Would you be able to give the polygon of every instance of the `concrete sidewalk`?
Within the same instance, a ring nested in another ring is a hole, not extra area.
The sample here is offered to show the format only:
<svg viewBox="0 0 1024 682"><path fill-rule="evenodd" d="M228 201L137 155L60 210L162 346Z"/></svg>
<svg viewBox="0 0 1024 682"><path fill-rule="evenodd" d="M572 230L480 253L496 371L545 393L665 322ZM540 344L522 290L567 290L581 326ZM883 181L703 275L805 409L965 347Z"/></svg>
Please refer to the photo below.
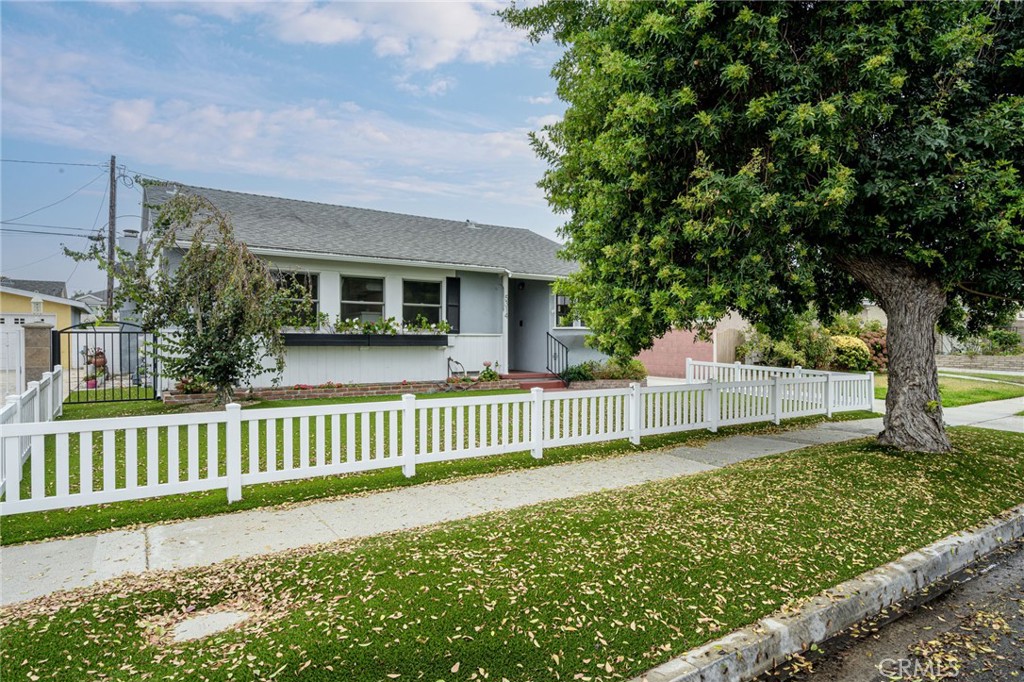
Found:
<svg viewBox="0 0 1024 682"><path fill-rule="evenodd" d="M801 449L810 445L845 441L879 433L883 425L881 418L821 425L769 436L736 436L712 441L702 448L681 447L597 461L565 464L437 484L426 484L402 489L276 509L255 510L87 536L0 548L0 606L63 590L86 586L123 574L206 565L227 559L282 551L325 542L369 536L612 489L706 471L753 458ZM946 419L949 424L982 426L1024 432L1024 418L1011 416L1024 409L1024 398L946 410Z"/></svg>

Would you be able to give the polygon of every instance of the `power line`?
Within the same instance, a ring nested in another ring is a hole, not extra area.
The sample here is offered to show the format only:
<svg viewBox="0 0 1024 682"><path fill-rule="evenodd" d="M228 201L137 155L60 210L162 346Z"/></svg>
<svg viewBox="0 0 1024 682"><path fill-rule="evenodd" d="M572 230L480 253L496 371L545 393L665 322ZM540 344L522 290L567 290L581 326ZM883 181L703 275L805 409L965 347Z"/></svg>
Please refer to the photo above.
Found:
<svg viewBox="0 0 1024 682"><path fill-rule="evenodd" d="M14 233L23 234L44 235L53 236L67 236L91 239L95 236L92 234L83 234L67 232L56 232L33 230L27 230L6 228L1 232L4 234Z"/></svg>
<svg viewBox="0 0 1024 682"><path fill-rule="evenodd" d="M59 204L69 199L88 187L96 181L106 175L106 171L104 171L87 183L74 191L70 194L57 201L14 218L4 220L1 222L11 222L16 221L28 216Z"/></svg>
<svg viewBox="0 0 1024 682"><path fill-rule="evenodd" d="M89 232L95 232L106 227L106 222L101 226L95 226L91 228L84 228L72 226L62 225L43 224L12 221L0 221L0 224L22 227L44 228L70 230ZM126 218L130 217L141 218L139 214L126 214L116 216L119 218Z"/></svg>
<svg viewBox="0 0 1024 682"><path fill-rule="evenodd" d="M85 163L63 162L41 161L33 160L11 159L0 159L0 162L7 163L18 163L44 165L70 166L87 167L99 167L104 168L108 165L104 162L89 164Z"/></svg>
<svg viewBox="0 0 1024 682"><path fill-rule="evenodd" d="M10 225L22 227L45 228L72 230L86 232L95 232L96 230L102 228L82 228L70 226L29 223L13 221L3 221L3 225Z"/></svg>
<svg viewBox="0 0 1024 682"><path fill-rule="evenodd" d="M63 250L55 253L38 260L11 268L4 268L5 272L17 271L37 264L44 261L48 260L57 256L63 255Z"/></svg>

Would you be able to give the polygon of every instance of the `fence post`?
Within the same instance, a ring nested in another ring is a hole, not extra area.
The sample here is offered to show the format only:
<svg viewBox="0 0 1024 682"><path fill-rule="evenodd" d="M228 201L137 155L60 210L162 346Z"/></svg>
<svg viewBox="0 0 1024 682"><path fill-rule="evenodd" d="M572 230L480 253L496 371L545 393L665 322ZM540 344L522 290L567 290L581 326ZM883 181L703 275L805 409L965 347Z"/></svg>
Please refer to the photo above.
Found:
<svg viewBox="0 0 1024 682"><path fill-rule="evenodd" d="M534 459L541 459L543 456L543 437L544 431L543 424L544 412L543 397L544 393L542 388L538 387L531 388L531 439L532 447L531 454Z"/></svg>
<svg viewBox="0 0 1024 682"><path fill-rule="evenodd" d="M64 382L64 371L62 365L55 365L53 371L55 378L54 390L55 402L53 413L55 417L61 416L63 412L63 406L64 396L63 392Z"/></svg>
<svg viewBox="0 0 1024 682"><path fill-rule="evenodd" d="M686 383L690 384L694 383L692 374L693 370L693 362L691 357L687 357L685 362L686 366Z"/></svg>
<svg viewBox="0 0 1024 682"><path fill-rule="evenodd" d="M30 405L30 413L32 423L38 423L40 420L40 385L38 381L34 381L27 384L27 393L32 393L33 395L32 401Z"/></svg>
<svg viewBox="0 0 1024 682"><path fill-rule="evenodd" d="M229 503L240 501L242 497L242 446L240 405L236 403L226 405L227 420L226 429L227 498Z"/></svg>
<svg viewBox="0 0 1024 682"><path fill-rule="evenodd" d="M720 390L718 386L718 382L716 378L710 378L708 382L710 385L710 390L705 394L710 404L706 406L708 418L710 422L709 428L711 432L716 433L718 429L720 406Z"/></svg>
<svg viewBox="0 0 1024 682"><path fill-rule="evenodd" d="M22 476L21 441L20 437L3 437L6 475L4 480L5 490L5 501L10 502L17 502L20 498L20 485Z"/></svg>
<svg viewBox="0 0 1024 682"><path fill-rule="evenodd" d="M776 425L780 424L781 418L781 401L780 378L777 374L772 379L771 393L773 417L773 420Z"/></svg>
<svg viewBox="0 0 1024 682"><path fill-rule="evenodd" d="M824 390L824 398L826 414L827 418L831 418L833 414L832 399L832 373L826 373L826 380Z"/></svg>
<svg viewBox="0 0 1024 682"><path fill-rule="evenodd" d="M630 408L629 412L630 420L630 442L634 445L640 445L641 441L642 423L643 416L642 409L643 405L642 396L640 389L640 384L635 382L630 384Z"/></svg>
<svg viewBox="0 0 1024 682"><path fill-rule="evenodd" d="M733 377L733 381L743 381L741 368L742 364L740 361L735 361L734 364Z"/></svg>
<svg viewBox="0 0 1024 682"><path fill-rule="evenodd" d="M795 376L798 378L802 376L802 366L798 365L797 364L794 368Z"/></svg>
<svg viewBox="0 0 1024 682"><path fill-rule="evenodd" d="M866 409L869 411L874 412L874 377L875 373L869 370L866 374L868 378L868 384L866 394Z"/></svg>
<svg viewBox="0 0 1024 682"><path fill-rule="evenodd" d="M44 421L48 422L52 420L52 406L53 376L51 372L47 372L42 374L42 379L40 383L40 421ZM43 388L45 385L45 391Z"/></svg>
<svg viewBox="0 0 1024 682"><path fill-rule="evenodd" d="M415 455L416 441L416 396L412 394L403 394L402 399L402 442L403 474L408 478L414 477L416 473Z"/></svg>

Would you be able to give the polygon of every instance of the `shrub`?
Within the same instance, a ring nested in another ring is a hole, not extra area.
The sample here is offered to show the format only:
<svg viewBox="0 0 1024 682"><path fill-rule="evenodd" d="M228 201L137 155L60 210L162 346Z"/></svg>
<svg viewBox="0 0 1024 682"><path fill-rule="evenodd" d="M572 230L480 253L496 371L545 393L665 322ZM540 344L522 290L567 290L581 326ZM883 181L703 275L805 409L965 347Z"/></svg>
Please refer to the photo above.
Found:
<svg viewBox="0 0 1024 682"><path fill-rule="evenodd" d="M857 337L842 335L831 337L835 347L835 358L834 363L837 368L853 371L864 371L868 369L871 363L871 354L866 343Z"/></svg>
<svg viewBox="0 0 1024 682"><path fill-rule="evenodd" d="M887 342L886 332L882 330L880 331L867 331L861 332L858 336L868 347L871 357L871 363L868 368L873 371L886 371L888 367Z"/></svg>
<svg viewBox="0 0 1024 682"><path fill-rule="evenodd" d="M826 330L817 324L812 314L804 314L797 317L792 325L781 338L773 338L762 332L752 329L745 332L746 342L737 348L737 355L750 362L774 366L791 367L798 366L819 369L826 369L831 365L834 353L833 341Z"/></svg>
<svg viewBox="0 0 1024 682"><path fill-rule="evenodd" d="M1021 348L1021 339L1017 332L1007 329L992 329L986 335L983 345L985 354L1015 354L1019 352Z"/></svg>
<svg viewBox="0 0 1024 682"><path fill-rule="evenodd" d="M827 328L832 335L860 336L866 332L876 332L883 331L884 328L879 320L864 320L858 316L845 313L839 313L832 321Z"/></svg>
<svg viewBox="0 0 1024 682"><path fill-rule="evenodd" d="M648 375L646 368L639 360L633 359L622 361L616 359L612 359L604 363L599 364L593 367L592 371L594 380L627 380L640 381L646 378Z"/></svg>
<svg viewBox="0 0 1024 682"><path fill-rule="evenodd" d="M581 381L590 381L594 380L594 368L597 363L591 362L586 362L581 364L567 367L560 375L561 380L569 384Z"/></svg>

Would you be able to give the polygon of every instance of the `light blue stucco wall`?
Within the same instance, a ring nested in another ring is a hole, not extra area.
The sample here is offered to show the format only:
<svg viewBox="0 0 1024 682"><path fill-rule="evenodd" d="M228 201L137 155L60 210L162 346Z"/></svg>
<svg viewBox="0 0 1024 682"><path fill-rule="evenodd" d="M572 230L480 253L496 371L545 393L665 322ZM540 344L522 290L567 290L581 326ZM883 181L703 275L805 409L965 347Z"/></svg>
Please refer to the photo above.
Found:
<svg viewBox="0 0 1024 682"><path fill-rule="evenodd" d="M603 362L607 360L608 356L594 349L585 346L585 341L588 331L584 329L555 329L551 333L569 349L568 361L570 365L576 365L591 361Z"/></svg>
<svg viewBox="0 0 1024 682"><path fill-rule="evenodd" d="M547 333L551 328L552 316L550 282L531 280L510 280L509 354L510 369L522 371L539 372L546 372Z"/></svg>
<svg viewBox="0 0 1024 682"><path fill-rule="evenodd" d="M468 334L500 334L502 330L503 298L502 276L497 274L459 271L457 275L461 280L460 332Z"/></svg>

